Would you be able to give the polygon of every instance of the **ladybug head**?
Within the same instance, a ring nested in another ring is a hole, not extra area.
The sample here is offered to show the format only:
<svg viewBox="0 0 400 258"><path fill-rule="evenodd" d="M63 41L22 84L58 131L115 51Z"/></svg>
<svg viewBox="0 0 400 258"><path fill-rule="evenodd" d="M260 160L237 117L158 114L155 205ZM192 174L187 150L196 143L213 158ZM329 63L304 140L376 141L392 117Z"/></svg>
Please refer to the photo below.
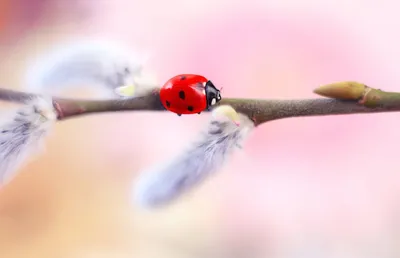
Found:
<svg viewBox="0 0 400 258"><path fill-rule="evenodd" d="M210 80L206 83L205 88L207 103L207 105L208 107L213 106L221 100L221 97L220 90L217 89Z"/></svg>

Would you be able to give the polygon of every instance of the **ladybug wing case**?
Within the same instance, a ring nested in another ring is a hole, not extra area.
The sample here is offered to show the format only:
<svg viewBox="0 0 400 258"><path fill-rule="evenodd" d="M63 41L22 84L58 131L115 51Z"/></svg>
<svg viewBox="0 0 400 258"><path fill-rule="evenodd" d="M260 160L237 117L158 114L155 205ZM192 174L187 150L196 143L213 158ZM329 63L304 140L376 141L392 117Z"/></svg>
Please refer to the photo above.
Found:
<svg viewBox="0 0 400 258"><path fill-rule="evenodd" d="M204 88L196 84L190 85L181 85L177 84L173 88L169 89L168 96L170 100L168 101L170 105L168 109L175 113L184 114L190 114L202 112L206 107L206 98L204 92Z"/></svg>
<svg viewBox="0 0 400 258"><path fill-rule="evenodd" d="M201 112L205 110L207 106L207 101L205 91L205 89L201 83L196 83L191 85L187 88L187 92L189 92L189 93L186 100L187 108L190 113L197 113Z"/></svg>

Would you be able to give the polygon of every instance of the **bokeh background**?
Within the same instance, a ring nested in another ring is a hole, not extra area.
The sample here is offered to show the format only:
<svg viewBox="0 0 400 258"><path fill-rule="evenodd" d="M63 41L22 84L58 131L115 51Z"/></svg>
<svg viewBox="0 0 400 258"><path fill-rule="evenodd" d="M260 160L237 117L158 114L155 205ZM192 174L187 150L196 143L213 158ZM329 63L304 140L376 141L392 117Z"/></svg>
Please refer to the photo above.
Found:
<svg viewBox="0 0 400 258"><path fill-rule="evenodd" d="M399 134L399 113L287 119L264 124L252 134L243 152L238 154L219 174L166 208L154 211L138 210L131 201L132 184L142 169L177 152L191 139L208 116L178 117L172 114L143 113L93 115L59 123L48 140L46 152L25 166L13 182L0 190L0 258L127 258L189 258L193 257L230 258L309 258L314 257L339 258L400 258L400 177L398 152ZM136 51L148 51L151 57L146 67L165 80L176 74L186 72L204 74L223 87L225 97L309 98L314 87L335 81L356 80L388 91L400 91L399 63L400 57L398 29L400 24L398 1L290 0L193 0L147 1L109 0L0 0L0 83L3 87L21 89L28 61L44 53L51 46L76 39L95 37L119 41ZM74 93L90 96L90 92Z"/></svg>

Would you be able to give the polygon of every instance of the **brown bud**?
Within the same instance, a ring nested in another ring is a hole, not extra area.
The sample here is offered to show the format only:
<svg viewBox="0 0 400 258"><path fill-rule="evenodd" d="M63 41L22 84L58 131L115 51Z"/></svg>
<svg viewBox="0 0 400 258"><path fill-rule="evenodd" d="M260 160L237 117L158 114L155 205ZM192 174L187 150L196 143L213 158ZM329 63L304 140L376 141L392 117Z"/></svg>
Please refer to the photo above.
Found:
<svg viewBox="0 0 400 258"><path fill-rule="evenodd" d="M313 92L317 94L325 97L346 100L359 100L363 95L367 86L363 84L356 82L346 81L348 82L341 82L329 84L321 86L313 91Z"/></svg>

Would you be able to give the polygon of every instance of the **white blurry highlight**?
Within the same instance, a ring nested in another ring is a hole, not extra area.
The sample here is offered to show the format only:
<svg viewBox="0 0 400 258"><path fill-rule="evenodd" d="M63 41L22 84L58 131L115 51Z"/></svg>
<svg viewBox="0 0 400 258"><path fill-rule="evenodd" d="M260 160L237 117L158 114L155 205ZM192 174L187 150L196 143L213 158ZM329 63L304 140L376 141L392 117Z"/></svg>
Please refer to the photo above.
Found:
<svg viewBox="0 0 400 258"><path fill-rule="evenodd" d="M111 98L119 97L114 88L127 85L135 85L135 92L139 94L141 90L145 91L150 87L156 87L154 79L151 84L141 82L146 80L143 76L143 66L148 58L144 55L140 56L136 53L131 52L125 47L114 42L98 40L83 40L59 45L39 57L29 64L27 73L25 86L28 91L57 95L68 89L74 88L78 89L84 87L95 89L102 97Z"/></svg>
<svg viewBox="0 0 400 258"><path fill-rule="evenodd" d="M137 97L143 95L149 91L150 90L156 88L158 88L158 82L154 74L151 74L147 72L144 73L143 70L140 75L141 76L135 76L132 80L133 84L129 85L123 85L114 89L116 95L120 96L121 97L128 97L126 98Z"/></svg>
<svg viewBox="0 0 400 258"><path fill-rule="evenodd" d="M142 206L150 208L164 205L172 201L201 182L209 176L220 169L235 149L242 147L243 142L254 127L254 123L247 116L237 113L231 108L222 106L214 109L211 119L204 130L200 133L196 140L192 143L175 158L164 163L159 164L153 168L140 174L137 182L134 187L134 202ZM236 122L240 123L237 126Z"/></svg>
<svg viewBox="0 0 400 258"><path fill-rule="evenodd" d="M33 154L40 151L43 145L43 140L48 134L57 118L57 114L53 107L52 100L40 97L34 98L24 106L11 111L6 111L0 115L0 187L8 183L9 183L26 160Z"/></svg>

